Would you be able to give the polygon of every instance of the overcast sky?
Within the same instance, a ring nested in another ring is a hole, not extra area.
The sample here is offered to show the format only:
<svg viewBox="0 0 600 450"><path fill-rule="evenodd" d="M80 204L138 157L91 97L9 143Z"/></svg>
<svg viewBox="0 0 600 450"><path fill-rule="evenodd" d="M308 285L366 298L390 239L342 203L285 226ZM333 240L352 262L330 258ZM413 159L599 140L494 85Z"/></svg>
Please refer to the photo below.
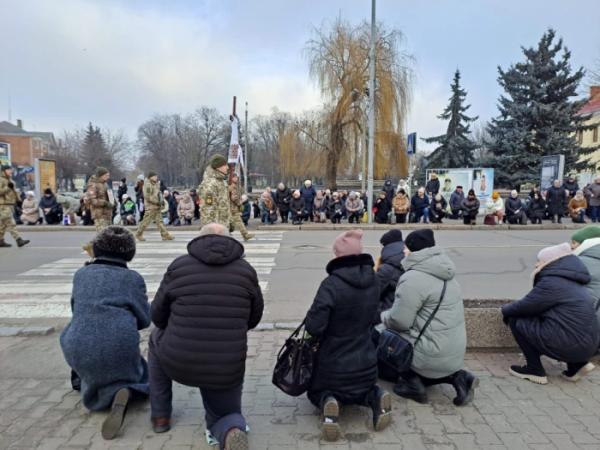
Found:
<svg viewBox="0 0 600 450"><path fill-rule="evenodd" d="M341 16L354 23L370 17L370 0L0 0L2 19L0 27L0 120L7 120L10 97L13 122L22 117L28 130L60 132L92 122L102 127L122 128L133 138L138 125L156 113L189 113L202 104L216 107L225 114L230 110L232 95L249 102L250 114L269 113L273 107L297 113L320 105L319 94L310 79L302 50L314 27ZM452 74L459 67L471 106L471 114L486 120L495 115L498 95L497 65L504 67L523 58L519 46L534 46L547 28L554 27L572 52L574 66L591 66L600 55L599 0L419 0L378 0L378 19L388 27L400 28L405 35L404 49L415 57L414 98L406 128L423 136L442 134L446 125L436 118L447 102Z"/></svg>

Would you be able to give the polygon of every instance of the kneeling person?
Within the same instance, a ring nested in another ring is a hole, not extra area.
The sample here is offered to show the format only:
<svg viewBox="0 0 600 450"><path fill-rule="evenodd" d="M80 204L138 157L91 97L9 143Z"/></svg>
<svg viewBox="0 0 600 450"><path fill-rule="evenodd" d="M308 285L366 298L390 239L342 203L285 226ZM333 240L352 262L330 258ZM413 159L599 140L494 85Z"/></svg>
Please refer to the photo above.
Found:
<svg viewBox="0 0 600 450"><path fill-rule="evenodd" d="M169 431L172 412L172 381L199 388L205 409L207 430L222 448L247 449L246 422L241 413L241 403L247 351L247 332L257 326L263 314L263 299L256 272L244 258L244 247L236 240L228 236L228 230L221 224L208 224L203 227L199 236L187 244L188 254L175 259L168 268L152 304L152 320L156 326L150 337L149 350L151 414L154 431L159 433Z"/></svg>

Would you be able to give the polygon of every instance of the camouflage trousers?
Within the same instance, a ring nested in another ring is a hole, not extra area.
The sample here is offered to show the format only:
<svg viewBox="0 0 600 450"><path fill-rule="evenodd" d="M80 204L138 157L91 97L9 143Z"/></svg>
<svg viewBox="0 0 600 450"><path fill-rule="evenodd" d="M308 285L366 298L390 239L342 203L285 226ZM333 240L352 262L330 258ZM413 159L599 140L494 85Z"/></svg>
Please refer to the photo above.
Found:
<svg viewBox="0 0 600 450"><path fill-rule="evenodd" d="M243 237L244 237L249 234L241 218L241 216L239 212L235 213L237 212L232 211L231 214L230 230L235 232L235 229L238 229Z"/></svg>
<svg viewBox="0 0 600 450"><path fill-rule="evenodd" d="M137 229L136 234L138 236L142 236L147 227L153 222L156 223L162 238L169 236L168 230L166 228L162 220L162 214L160 210L146 210L144 216Z"/></svg>
<svg viewBox="0 0 600 450"><path fill-rule="evenodd" d="M4 205L0 207L0 240L3 240L6 232L10 233L11 236L16 240L20 238L20 236L16 229L16 224L14 220L13 213L13 206Z"/></svg>
<svg viewBox="0 0 600 450"><path fill-rule="evenodd" d="M110 220L103 218L96 218L98 219L94 219L94 222L96 233L98 233L107 228L111 225L111 224Z"/></svg>

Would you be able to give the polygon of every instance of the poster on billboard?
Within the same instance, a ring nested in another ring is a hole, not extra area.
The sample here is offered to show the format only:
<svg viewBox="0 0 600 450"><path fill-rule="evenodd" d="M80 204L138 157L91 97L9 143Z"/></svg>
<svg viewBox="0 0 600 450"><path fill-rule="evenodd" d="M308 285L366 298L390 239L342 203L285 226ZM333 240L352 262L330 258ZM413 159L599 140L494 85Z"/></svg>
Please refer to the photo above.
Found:
<svg viewBox="0 0 600 450"><path fill-rule="evenodd" d="M541 162L540 189L544 191L550 188L556 179L563 181L564 172L565 156L563 155L551 155L542 157Z"/></svg>
<svg viewBox="0 0 600 450"><path fill-rule="evenodd" d="M5 142L0 142L0 165L11 165L11 151L10 144Z"/></svg>
<svg viewBox="0 0 600 450"><path fill-rule="evenodd" d="M50 188L52 192L57 193L56 164L55 160L35 158L35 189L36 197L40 199L44 189Z"/></svg>
<svg viewBox="0 0 600 450"><path fill-rule="evenodd" d="M440 184L440 190L445 199L449 200L451 193L455 190L457 186L462 186L465 194L471 189L473 189L483 208L493 192L494 184L494 169L488 168L457 168L455 169L428 169L426 172L426 177L429 182L432 173L437 174Z"/></svg>

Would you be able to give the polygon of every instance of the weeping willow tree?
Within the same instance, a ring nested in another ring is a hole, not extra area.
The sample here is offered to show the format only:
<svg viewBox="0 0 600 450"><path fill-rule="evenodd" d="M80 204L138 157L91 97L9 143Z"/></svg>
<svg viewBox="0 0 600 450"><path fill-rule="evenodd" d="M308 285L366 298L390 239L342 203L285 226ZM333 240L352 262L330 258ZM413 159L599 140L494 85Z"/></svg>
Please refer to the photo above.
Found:
<svg viewBox="0 0 600 450"><path fill-rule="evenodd" d="M356 175L366 150L367 133L366 129L368 104L373 95L368 91L370 26L366 22L354 27L339 18L330 29L326 27L315 30L313 38L308 41L305 51L309 64L309 73L318 85L325 101L320 127L327 132L317 135L314 128L297 124L294 132L313 142L323 155L326 181L329 186L335 187L337 176L341 173ZM377 88L375 93L377 129L374 174L380 178L390 175L405 176L409 170L404 145L404 123L410 100L411 74L410 64L412 60L410 56L399 49L403 34L398 30L388 30L380 25L377 32L376 59ZM287 153L294 150L290 146L293 140L280 144L282 152Z"/></svg>

